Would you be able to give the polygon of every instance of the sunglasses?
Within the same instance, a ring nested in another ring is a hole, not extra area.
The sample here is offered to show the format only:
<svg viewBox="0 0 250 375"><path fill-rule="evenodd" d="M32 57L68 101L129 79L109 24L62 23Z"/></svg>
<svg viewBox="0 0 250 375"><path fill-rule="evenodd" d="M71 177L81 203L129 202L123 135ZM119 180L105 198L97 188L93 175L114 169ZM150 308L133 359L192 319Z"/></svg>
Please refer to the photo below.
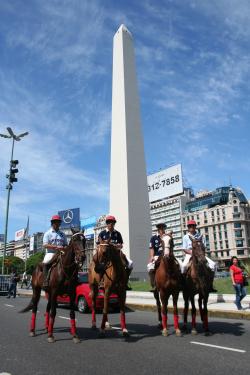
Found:
<svg viewBox="0 0 250 375"><path fill-rule="evenodd" d="M111 220L107 220L106 223L107 224L111 224L111 223L115 224L116 222Z"/></svg>

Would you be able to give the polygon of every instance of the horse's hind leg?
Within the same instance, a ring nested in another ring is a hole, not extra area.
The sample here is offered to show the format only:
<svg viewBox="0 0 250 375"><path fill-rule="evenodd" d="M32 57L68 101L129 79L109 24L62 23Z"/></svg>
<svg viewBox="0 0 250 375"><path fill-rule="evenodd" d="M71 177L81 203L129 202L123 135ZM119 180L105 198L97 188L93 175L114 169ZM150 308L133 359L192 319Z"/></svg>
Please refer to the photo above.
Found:
<svg viewBox="0 0 250 375"><path fill-rule="evenodd" d="M56 313L56 294L52 294L51 297L51 305L49 321L48 332L48 342L50 343L54 343L55 341L55 339L53 335L54 324Z"/></svg>
<svg viewBox="0 0 250 375"><path fill-rule="evenodd" d="M35 336L36 318L38 304L40 297L41 293L41 289L39 288L34 288L33 290L32 303L33 303L31 319L30 326L30 336L33 337Z"/></svg>
<svg viewBox="0 0 250 375"><path fill-rule="evenodd" d="M120 322L123 336L126 337L130 336L129 335L129 333L126 327L125 307L126 293L126 291L124 290L119 293L120 309Z"/></svg>
<svg viewBox="0 0 250 375"><path fill-rule="evenodd" d="M183 332L187 332L187 321L189 305L189 297L185 294L183 293L184 302L183 319L183 329L182 327Z"/></svg>
<svg viewBox="0 0 250 375"><path fill-rule="evenodd" d="M197 334L196 323L196 311L194 297L193 295L190 299L192 307L192 328L191 332L194 336L195 335Z"/></svg>
<svg viewBox="0 0 250 375"><path fill-rule="evenodd" d="M76 296L74 292L70 294L70 315L71 331L70 329L71 334L73 337L73 342L75 343L79 343L80 341L80 340L76 332L75 312L75 300Z"/></svg>
<svg viewBox="0 0 250 375"><path fill-rule="evenodd" d="M204 319L203 314L202 300L202 296L199 294L198 302L200 315L201 319L202 323Z"/></svg>
<svg viewBox="0 0 250 375"><path fill-rule="evenodd" d="M205 299L204 297L203 304L204 304L203 315L203 325L205 332L206 335L209 335L210 333L209 327L208 324L208 312L207 307L208 297L207 295Z"/></svg>
<svg viewBox="0 0 250 375"><path fill-rule="evenodd" d="M50 295L48 301L46 308L45 317L45 328L48 333L49 321L49 317L51 306Z"/></svg>
<svg viewBox="0 0 250 375"><path fill-rule="evenodd" d="M96 329L96 301L98 290L98 286L94 284L92 284L90 285L91 293L91 298L92 304L91 304L92 322L92 329Z"/></svg>
<svg viewBox="0 0 250 375"><path fill-rule="evenodd" d="M173 299L174 315L174 326L176 334L176 336L181 336L181 332L179 328L179 322L178 309L177 304L179 293L180 292L177 292L173 294Z"/></svg>
<svg viewBox="0 0 250 375"><path fill-rule="evenodd" d="M162 320L161 309L161 305L160 301L159 294L158 290L155 290L154 295L154 297L156 301L158 316L158 328L162 329Z"/></svg>

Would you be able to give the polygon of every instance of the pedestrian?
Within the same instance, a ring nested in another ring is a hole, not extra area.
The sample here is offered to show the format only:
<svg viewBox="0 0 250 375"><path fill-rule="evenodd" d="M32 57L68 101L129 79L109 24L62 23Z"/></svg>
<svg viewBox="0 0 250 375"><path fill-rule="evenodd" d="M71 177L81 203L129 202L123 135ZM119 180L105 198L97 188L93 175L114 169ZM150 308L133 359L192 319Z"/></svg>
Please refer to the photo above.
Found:
<svg viewBox="0 0 250 375"><path fill-rule="evenodd" d="M25 271L22 276L21 285L21 290L23 288L23 284L25 284L27 288L27 275L26 271Z"/></svg>
<svg viewBox="0 0 250 375"><path fill-rule="evenodd" d="M7 298L11 298L10 297L13 292L13 298L17 298L16 297L17 281L18 282L20 278L19 278L15 269L12 269L12 271L10 277L10 284L8 292Z"/></svg>
<svg viewBox="0 0 250 375"><path fill-rule="evenodd" d="M246 295L246 289L244 285L244 278L243 271L239 264L238 258L234 255L231 259L231 263L230 270L231 278L234 289L235 289L236 297L235 303L238 310L242 310L241 302L242 300Z"/></svg>

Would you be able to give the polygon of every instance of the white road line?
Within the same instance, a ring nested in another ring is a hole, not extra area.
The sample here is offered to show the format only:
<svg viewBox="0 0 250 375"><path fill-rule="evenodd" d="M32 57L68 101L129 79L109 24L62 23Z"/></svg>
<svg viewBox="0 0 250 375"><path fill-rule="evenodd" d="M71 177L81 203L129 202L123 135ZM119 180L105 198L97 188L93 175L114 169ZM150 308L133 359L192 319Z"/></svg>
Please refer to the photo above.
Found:
<svg viewBox="0 0 250 375"><path fill-rule="evenodd" d="M14 307L14 305L6 304L4 304L5 306L10 307Z"/></svg>
<svg viewBox="0 0 250 375"><path fill-rule="evenodd" d="M198 342L192 341L189 343L203 346L211 347L224 350L232 351L241 353L245 353L247 351L239 349L238 349L227 347L215 345Z"/></svg>
<svg viewBox="0 0 250 375"><path fill-rule="evenodd" d="M59 316L59 318L69 320L71 319L69 317Z"/></svg>

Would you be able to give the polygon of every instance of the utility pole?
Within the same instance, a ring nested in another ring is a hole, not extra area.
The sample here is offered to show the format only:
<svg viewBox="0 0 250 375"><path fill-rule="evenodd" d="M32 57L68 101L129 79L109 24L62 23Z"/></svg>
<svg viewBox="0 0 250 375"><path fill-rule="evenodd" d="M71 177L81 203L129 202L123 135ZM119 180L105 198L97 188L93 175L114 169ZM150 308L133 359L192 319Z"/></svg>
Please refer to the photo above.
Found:
<svg viewBox="0 0 250 375"><path fill-rule="evenodd" d="M12 185L13 183L18 181L18 180L15 175L19 171L16 167L19 162L18 160L13 160L14 148L14 142L17 141L21 141L21 138L29 134L28 132L22 133L18 135L15 135L13 131L10 127L6 127L9 134L0 134L0 137L11 139L12 139L11 157L10 164L9 174L5 176L8 180L8 185L6 186L7 192L7 199L6 212L5 223L4 244L4 248L2 260L2 274L4 274L4 262L6 254L7 237L8 233L8 225L9 209L10 193L13 187Z"/></svg>

